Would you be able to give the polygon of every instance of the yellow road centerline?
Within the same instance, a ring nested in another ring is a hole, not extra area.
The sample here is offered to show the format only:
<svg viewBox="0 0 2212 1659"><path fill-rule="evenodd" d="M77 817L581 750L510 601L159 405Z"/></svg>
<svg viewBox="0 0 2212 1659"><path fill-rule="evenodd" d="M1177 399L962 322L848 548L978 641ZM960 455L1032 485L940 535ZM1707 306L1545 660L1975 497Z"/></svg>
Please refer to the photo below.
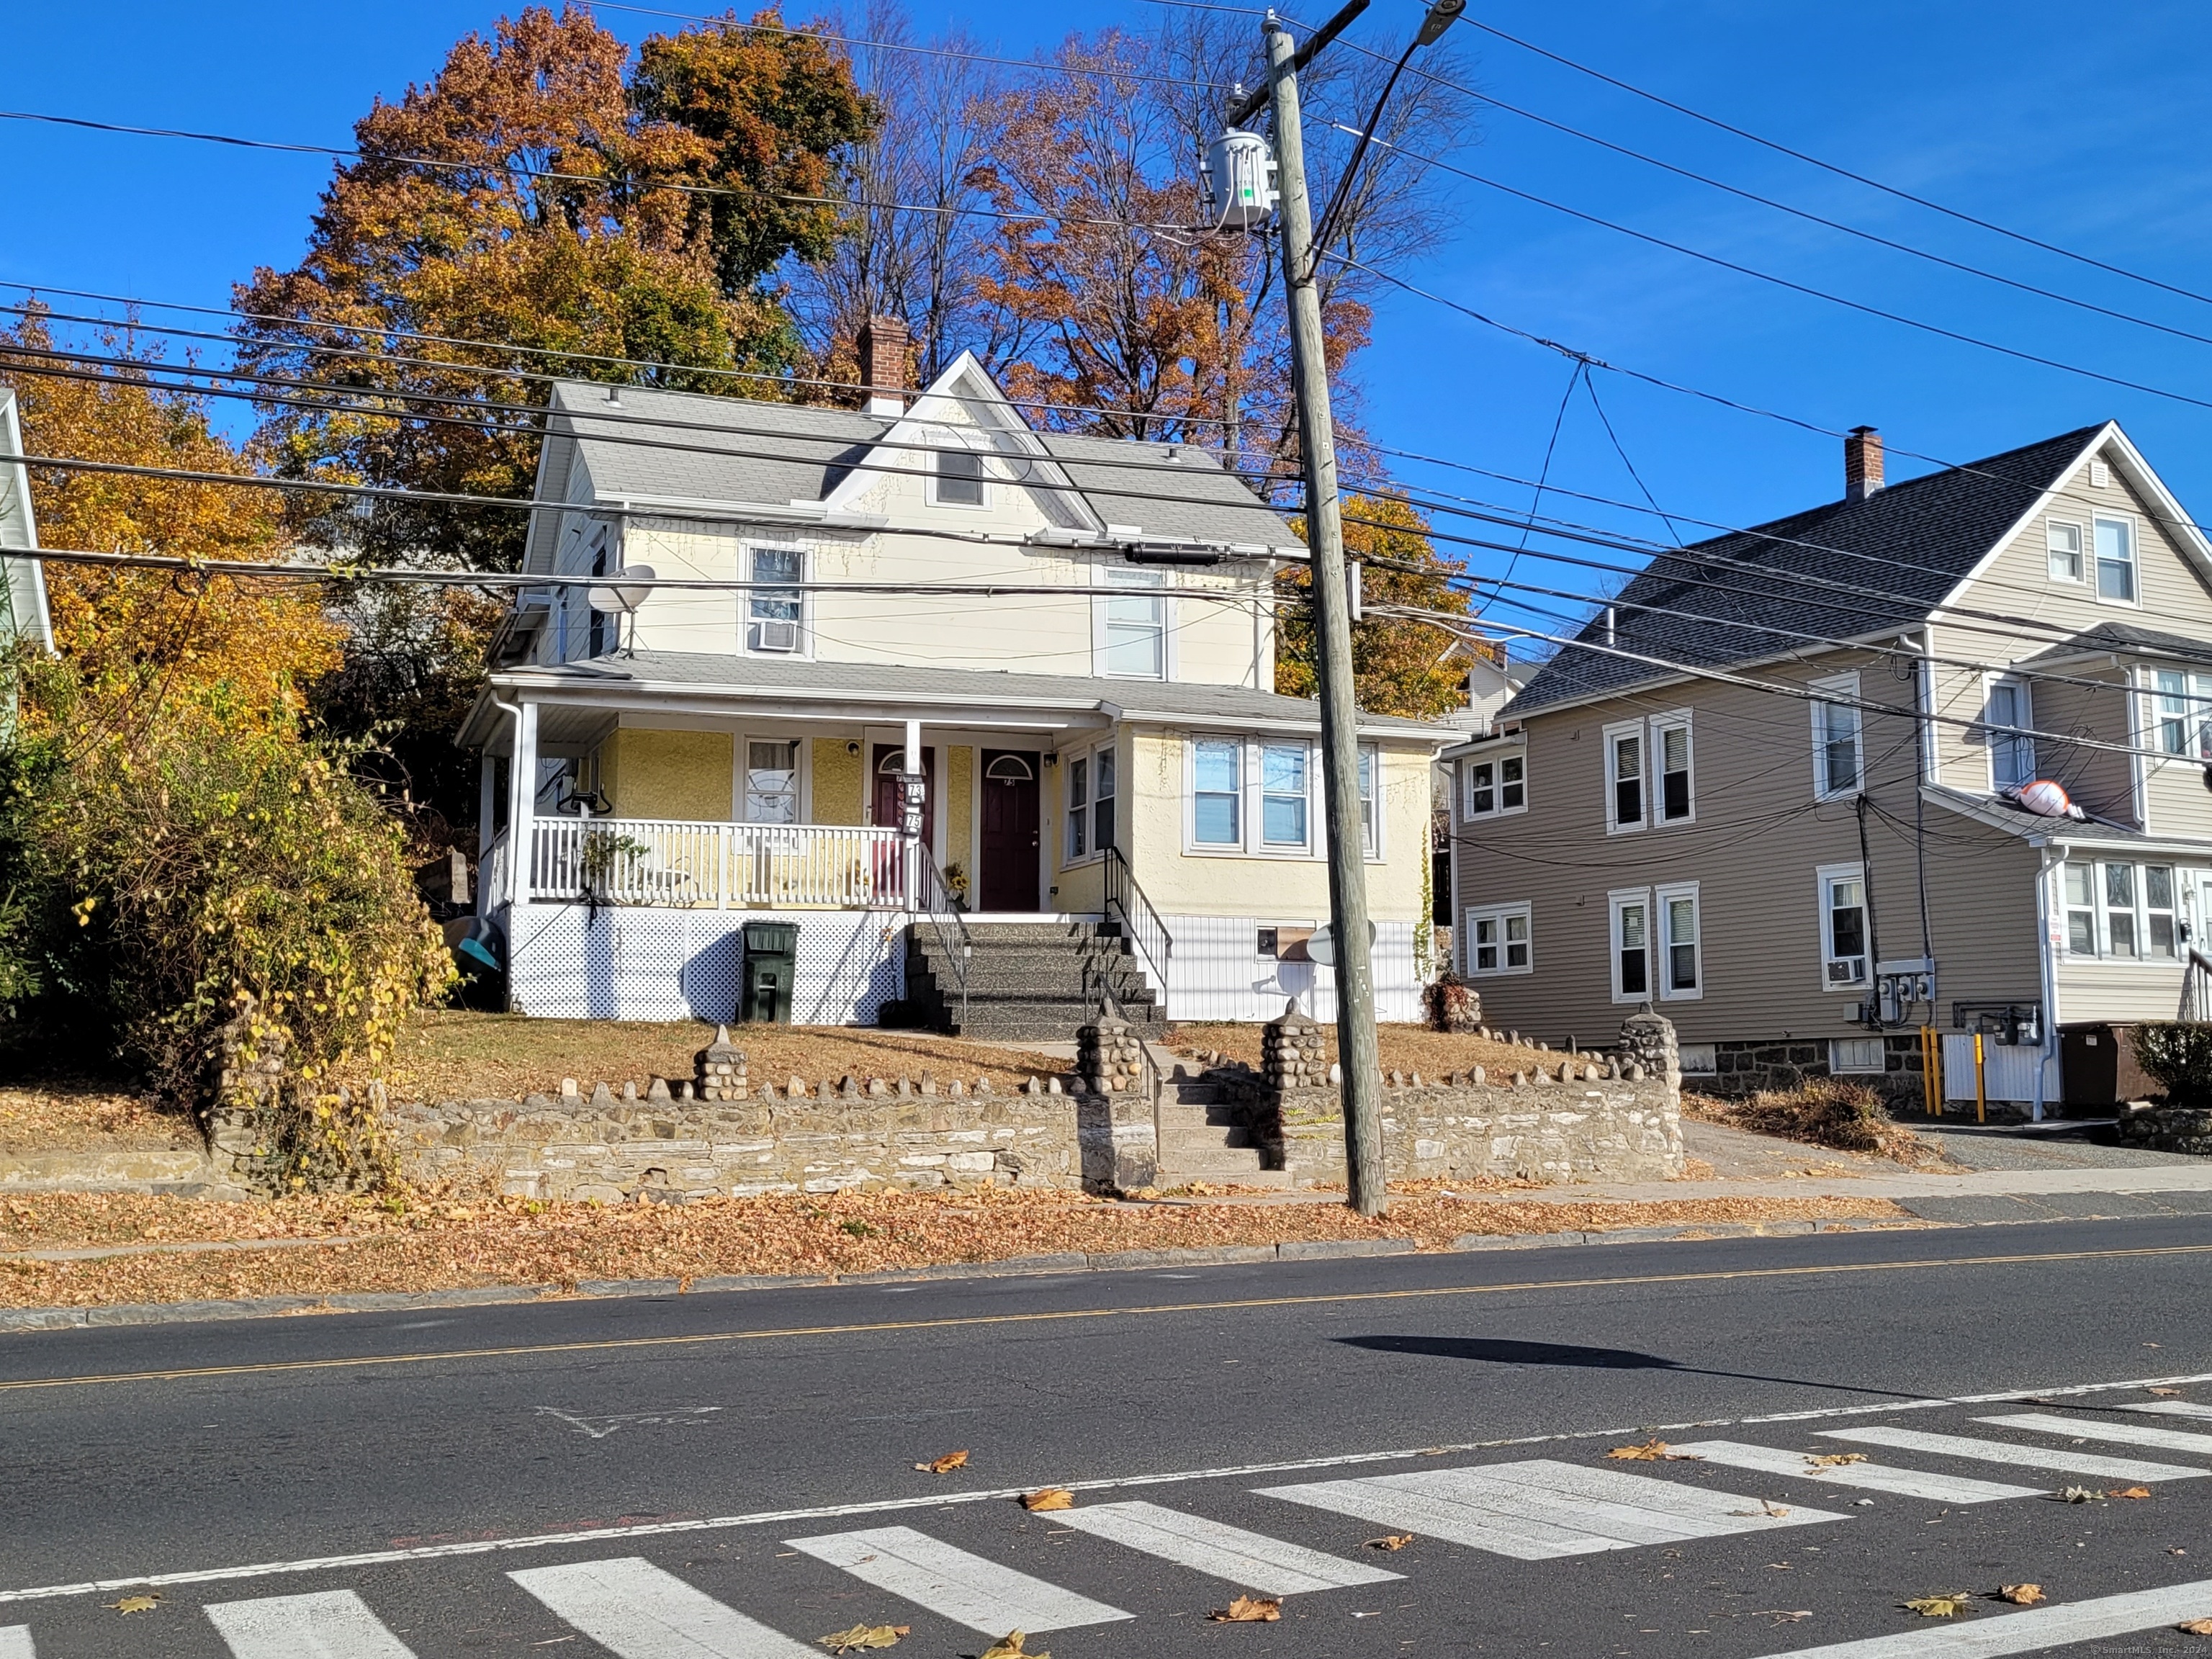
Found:
<svg viewBox="0 0 2212 1659"><path fill-rule="evenodd" d="M690 1347L799 1338L855 1336L1193 1314L1393 1302L1535 1291L1816 1277L2212 1254L2212 1244L1917 1259L1891 1262L1843 1263L1652 1274L1625 1275L1087 1308L937 1318L773 1328L179 1368L0 1381L0 1393L20 1391L573 1354Z"/></svg>

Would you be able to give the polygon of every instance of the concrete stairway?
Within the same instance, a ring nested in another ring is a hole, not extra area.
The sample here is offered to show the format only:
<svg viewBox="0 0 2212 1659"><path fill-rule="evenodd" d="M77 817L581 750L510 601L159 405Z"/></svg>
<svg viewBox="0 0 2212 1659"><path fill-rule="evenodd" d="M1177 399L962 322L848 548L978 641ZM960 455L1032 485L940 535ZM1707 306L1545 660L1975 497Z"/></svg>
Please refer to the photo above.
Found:
<svg viewBox="0 0 2212 1659"><path fill-rule="evenodd" d="M1073 1041L1079 1027L1096 1018L1102 984L1119 1006L1122 1017L1142 1035L1161 1028L1155 994L1131 952L1131 945L1109 925L1088 923L969 923L967 927L971 944L964 1018L957 975L935 928L923 922L909 925L906 938L906 1000L910 1018L931 1030L988 1041Z"/></svg>
<svg viewBox="0 0 2212 1659"><path fill-rule="evenodd" d="M1162 1079L1157 1105L1158 1186L1167 1189L1195 1183L1288 1188L1287 1172L1263 1167L1261 1151L1236 1121L1218 1085L1200 1077L1190 1077L1180 1065Z"/></svg>

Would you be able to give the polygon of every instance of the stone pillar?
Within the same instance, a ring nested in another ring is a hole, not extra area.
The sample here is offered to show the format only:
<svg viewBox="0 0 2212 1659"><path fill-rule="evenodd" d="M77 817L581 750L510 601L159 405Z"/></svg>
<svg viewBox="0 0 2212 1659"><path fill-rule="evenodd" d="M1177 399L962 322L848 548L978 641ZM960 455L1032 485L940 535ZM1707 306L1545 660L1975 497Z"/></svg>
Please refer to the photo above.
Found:
<svg viewBox="0 0 2212 1659"><path fill-rule="evenodd" d="M1099 1093L1127 1092L1140 1086L1144 1069L1139 1042L1126 1021L1109 1016L1078 1030L1076 1072L1081 1086Z"/></svg>
<svg viewBox="0 0 2212 1659"><path fill-rule="evenodd" d="M1263 1027L1261 1071L1265 1084L1273 1091L1326 1087L1328 1074L1322 1027L1300 1013L1294 998L1288 1002L1282 1016Z"/></svg>
<svg viewBox="0 0 2212 1659"><path fill-rule="evenodd" d="M696 1054L694 1091L696 1098L705 1101L740 1101L748 1097L747 1054L731 1042L726 1026L719 1026L715 1041Z"/></svg>
<svg viewBox="0 0 2212 1659"><path fill-rule="evenodd" d="M1138 1191L1153 1186L1158 1179L1158 1134L1156 1102L1143 1091L1144 1066L1140 1039L1124 1020L1109 1014L1079 1029L1076 1091L1073 1099L1085 1188L1097 1194Z"/></svg>
<svg viewBox="0 0 2212 1659"><path fill-rule="evenodd" d="M1622 1022L1620 1047L1622 1064L1639 1066L1646 1076L1663 1079L1670 1091L1679 1094L1681 1080L1675 1029L1668 1019L1655 1012L1648 1004Z"/></svg>

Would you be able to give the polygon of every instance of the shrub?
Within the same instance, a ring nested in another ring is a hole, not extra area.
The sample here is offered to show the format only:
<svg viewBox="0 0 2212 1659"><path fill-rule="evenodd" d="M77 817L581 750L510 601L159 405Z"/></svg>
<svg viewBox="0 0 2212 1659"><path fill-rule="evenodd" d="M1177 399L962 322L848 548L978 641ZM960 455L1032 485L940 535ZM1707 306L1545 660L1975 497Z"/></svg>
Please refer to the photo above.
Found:
<svg viewBox="0 0 2212 1659"><path fill-rule="evenodd" d="M1763 1091L1740 1100L1705 1099L1699 1115L1753 1133L1777 1135L1840 1151L1874 1153L1905 1162L1917 1162L1934 1155L1912 1131L1892 1120L1879 1094L1864 1084L1829 1077L1813 1077L1790 1089Z"/></svg>
<svg viewBox="0 0 2212 1659"><path fill-rule="evenodd" d="M269 1180L281 1187L373 1183L380 1167L374 1120L364 1103L341 1104L331 1079L339 1066L377 1066L408 1013L450 984L453 970L439 932L414 892L401 829L346 769L346 752L302 737L289 709L241 706L222 685L174 696L126 720L80 690L67 664L51 664L40 673L39 731L16 743L37 764L20 774L9 817L27 855L29 910L47 918L33 952L45 988L21 1019L43 1035L70 1018L140 1073L156 1097L207 1113L218 1108L216 1062L223 1027L250 1006L249 1050L283 1053L293 1085L264 1104L261 1133Z"/></svg>
<svg viewBox="0 0 2212 1659"><path fill-rule="evenodd" d="M2170 1103L2193 1108L2212 1106L2212 1022L2166 1021L2142 1023L2134 1027L2132 1038L2136 1059L2143 1072L2161 1086Z"/></svg>

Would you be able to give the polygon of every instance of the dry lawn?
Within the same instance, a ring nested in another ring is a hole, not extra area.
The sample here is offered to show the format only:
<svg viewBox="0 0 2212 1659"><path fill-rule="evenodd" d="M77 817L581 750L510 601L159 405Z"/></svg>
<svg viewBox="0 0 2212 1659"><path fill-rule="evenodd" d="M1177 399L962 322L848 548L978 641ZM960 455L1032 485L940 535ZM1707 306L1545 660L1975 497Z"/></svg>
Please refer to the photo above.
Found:
<svg viewBox="0 0 2212 1659"><path fill-rule="evenodd" d="M0 1157L60 1152L191 1149L200 1145L198 1128L183 1115L155 1110L145 1100L88 1084L82 1085L0 1088Z"/></svg>
<svg viewBox="0 0 2212 1659"><path fill-rule="evenodd" d="M635 1205L614 1208L484 1197L383 1202L333 1198L222 1204L118 1194L0 1197L0 1252L108 1243L311 1238L327 1242L307 1248L236 1249L56 1262L0 1256L0 1306L70 1306L351 1291L399 1291L757 1273L837 1274L1059 1254L1407 1237L1438 1249L1462 1235L1846 1218L1910 1220L1885 1200L1737 1199L1572 1205L1425 1194L1395 1198L1386 1218L1367 1222L1337 1203L1126 1205L1073 1195L987 1190L965 1193L842 1194L826 1199L720 1199L685 1206Z"/></svg>
<svg viewBox="0 0 2212 1659"><path fill-rule="evenodd" d="M1505 1081L1516 1071L1529 1071L1539 1057L1530 1048L1466 1035L1448 1034L1413 1024L1383 1024L1378 1027L1382 1069L1420 1073L1426 1080L1482 1066L1491 1081ZM1261 1026L1244 1024L1175 1024L1164 1047L1183 1059L1206 1051L1218 1052L1257 1067L1261 1058ZM1338 1057L1334 1026L1324 1025L1326 1056L1332 1062Z"/></svg>

